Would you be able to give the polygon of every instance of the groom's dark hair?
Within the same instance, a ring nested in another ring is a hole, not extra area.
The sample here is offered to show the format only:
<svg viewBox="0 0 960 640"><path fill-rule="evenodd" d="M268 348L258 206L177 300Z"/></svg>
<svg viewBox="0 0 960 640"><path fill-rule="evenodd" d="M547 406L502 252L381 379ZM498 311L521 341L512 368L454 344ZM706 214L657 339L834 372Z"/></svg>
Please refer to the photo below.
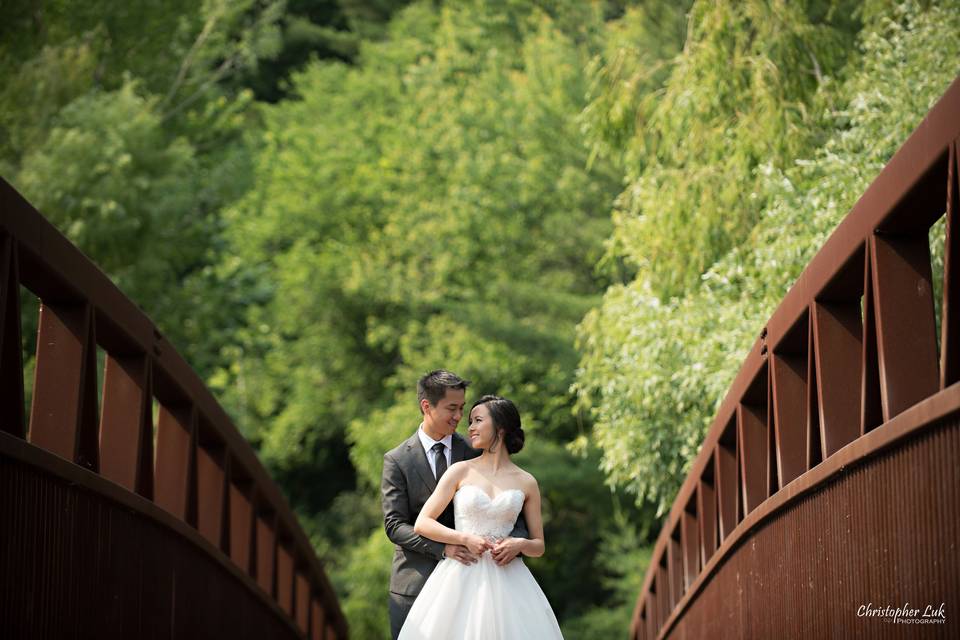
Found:
<svg viewBox="0 0 960 640"><path fill-rule="evenodd" d="M418 405L423 399L427 399L431 406L436 406L439 401L443 399L448 389L460 389L465 390L471 382L461 378L452 372L442 369L438 369L430 372L421 377L418 381L417 387L418 397Z"/></svg>

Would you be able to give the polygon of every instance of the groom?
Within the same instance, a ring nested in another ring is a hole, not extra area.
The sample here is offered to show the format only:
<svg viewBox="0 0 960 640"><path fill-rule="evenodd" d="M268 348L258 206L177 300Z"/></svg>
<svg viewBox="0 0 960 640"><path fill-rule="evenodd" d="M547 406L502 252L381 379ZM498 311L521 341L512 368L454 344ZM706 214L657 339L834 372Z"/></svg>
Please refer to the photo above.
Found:
<svg viewBox="0 0 960 640"><path fill-rule="evenodd" d="M417 386L419 404L423 420L416 433L398 446L385 454L381 488L385 530L389 539L396 545L390 582L389 614L392 637L396 640L409 611L428 577L442 558L451 558L467 565L479 560L466 547L432 541L416 534L414 524L419 513L437 485L437 480L451 464L476 457L480 453L470 448L456 430L464 411L466 389L469 382L446 370L435 370L423 376ZM437 520L448 527L454 528L453 501ZM522 514L510 536L527 538L528 534ZM514 558L502 556L496 558L498 563L505 564Z"/></svg>

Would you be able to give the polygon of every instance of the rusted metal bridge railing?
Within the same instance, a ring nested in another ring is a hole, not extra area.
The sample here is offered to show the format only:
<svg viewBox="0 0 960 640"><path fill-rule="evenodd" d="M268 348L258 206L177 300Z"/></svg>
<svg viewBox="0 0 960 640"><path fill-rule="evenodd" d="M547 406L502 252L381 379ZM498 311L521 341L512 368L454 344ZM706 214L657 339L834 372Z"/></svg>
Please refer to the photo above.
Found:
<svg viewBox="0 0 960 640"><path fill-rule="evenodd" d="M867 608L904 607L926 611L945 603L947 623L926 625L924 635L956 633L960 611L960 329L960 82L958 78L878 176L807 267L767 323L736 376L664 524L634 612L631 638L903 637L920 630L897 621L870 617ZM930 227L946 215L943 283L938 343L935 291L931 265Z"/></svg>
<svg viewBox="0 0 960 640"><path fill-rule="evenodd" d="M202 382L141 311L112 284L109 279L8 184L0 178L0 637L154 638L193 637L347 639L347 627L335 595L309 541L279 491L251 449ZM21 285L41 300L31 407L26 421L21 332ZM104 360L102 394L98 388L98 348Z"/></svg>

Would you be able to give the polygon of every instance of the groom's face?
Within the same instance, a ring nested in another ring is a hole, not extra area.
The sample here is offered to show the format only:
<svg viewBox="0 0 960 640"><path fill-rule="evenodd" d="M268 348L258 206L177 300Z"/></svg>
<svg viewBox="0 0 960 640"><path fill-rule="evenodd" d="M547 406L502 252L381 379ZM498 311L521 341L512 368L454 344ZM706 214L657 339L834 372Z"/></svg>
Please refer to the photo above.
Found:
<svg viewBox="0 0 960 640"><path fill-rule="evenodd" d="M424 418L425 426L429 426L431 430L443 437L454 434L462 417L465 403L465 391L461 389L447 389L445 395L435 406L431 406L428 401L424 401Z"/></svg>

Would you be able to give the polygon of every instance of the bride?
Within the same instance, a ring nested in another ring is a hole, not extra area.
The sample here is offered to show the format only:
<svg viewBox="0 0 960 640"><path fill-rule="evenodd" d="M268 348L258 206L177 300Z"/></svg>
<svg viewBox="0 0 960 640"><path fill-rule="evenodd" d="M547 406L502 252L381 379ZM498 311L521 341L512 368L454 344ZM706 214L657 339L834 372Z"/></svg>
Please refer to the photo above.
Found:
<svg viewBox="0 0 960 640"><path fill-rule="evenodd" d="M416 533L439 542L462 545L481 558L477 563L468 565L449 559L441 561L425 583L400 632L399 640L472 640L549 639L562 638L554 613L535 579L520 558L510 561L519 554L534 557L542 556L545 550L539 488L534 477L513 463L509 455L522 449L524 438L519 412L511 400L487 394L474 404L469 414L468 435L471 447L482 450L480 457L453 464L442 477L414 524ZM530 539L508 537L521 510L527 522ZM450 529L436 520L453 499L456 529Z"/></svg>

